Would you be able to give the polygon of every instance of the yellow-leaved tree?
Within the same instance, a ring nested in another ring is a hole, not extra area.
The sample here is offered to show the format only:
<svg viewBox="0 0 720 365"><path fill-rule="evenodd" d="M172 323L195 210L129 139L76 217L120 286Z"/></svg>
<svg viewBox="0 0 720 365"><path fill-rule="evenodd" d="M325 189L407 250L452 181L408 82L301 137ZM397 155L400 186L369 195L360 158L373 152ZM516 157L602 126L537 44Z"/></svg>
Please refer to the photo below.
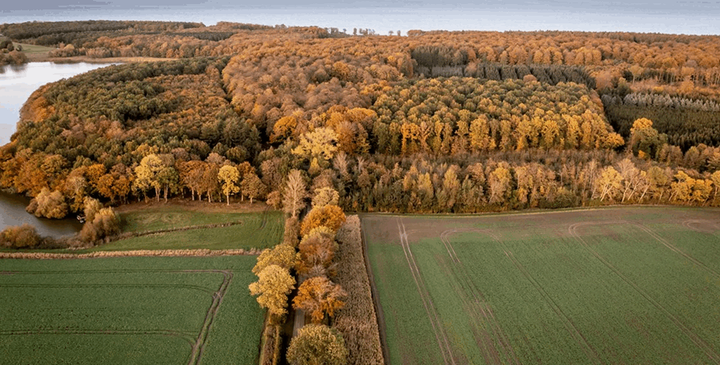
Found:
<svg viewBox="0 0 720 365"><path fill-rule="evenodd" d="M227 201L227 205L229 205L229 197L240 191L240 187L238 186L238 182L240 178L240 174L237 168L227 165L220 168L217 176L218 180L222 185L222 192L226 195Z"/></svg>
<svg viewBox="0 0 720 365"><path fill-rule="evenodd" d="M269 265L262 270L258 275L259 280L249 285L251 295L258 296L256 300L262 308L267 308L270 314L276 316L284 316L287 312L287 308L288 296L295 287L296 282L287 269L277 265Z"/></svg>

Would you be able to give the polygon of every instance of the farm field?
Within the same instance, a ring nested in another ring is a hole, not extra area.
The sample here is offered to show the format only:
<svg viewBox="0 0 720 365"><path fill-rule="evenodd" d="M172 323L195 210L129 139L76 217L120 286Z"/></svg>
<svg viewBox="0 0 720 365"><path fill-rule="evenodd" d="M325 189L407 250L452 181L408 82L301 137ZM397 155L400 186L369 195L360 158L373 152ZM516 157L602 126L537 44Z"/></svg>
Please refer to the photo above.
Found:
<svg viewBox="0 0 720 365"><path fill-rule="evenodd" d="M211 213L199 211L185 210L178 208L159 208L154 210L121 214L123 232L155 231L188 227L195 227L212 224L233 223L240 223L229 226L212 228L200 228L169 232L164 232L123 239L78 252L137 250L196 249L243 249L271 247L281 241L284 230L284 222L282 212L276 211L245 213Z"/></svg>
<svg viewBox="0 0 720 365"><path fill-rule="evenodd" d="M255 263L255 256L226 256L210 258L158 258L142 257L62 260L0 260L0 341L0 359L6 364L43 364L56 363L89 364L111 363L154 364L251 364L256 362L264 314L246 288L254 278L250 270Z"/></svg>
<svg viewBox="0 0 720 365"><path fill-rule="evenodd" d="M601 364L605 363L662 364L700 364L720 362L720 235L720 210L676 207L620 207L599 209L475 216L415 216L363 215L362 220L367 249L382 312L390 364Z"/></svg>

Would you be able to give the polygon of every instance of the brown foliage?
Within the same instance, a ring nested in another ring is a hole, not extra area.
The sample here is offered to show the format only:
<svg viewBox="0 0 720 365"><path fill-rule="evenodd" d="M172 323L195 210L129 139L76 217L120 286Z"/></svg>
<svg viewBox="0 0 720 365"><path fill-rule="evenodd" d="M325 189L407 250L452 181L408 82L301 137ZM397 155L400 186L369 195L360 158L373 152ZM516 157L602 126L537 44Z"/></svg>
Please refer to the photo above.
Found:
<svg viewBox="0 0 720 365"><path fill-rule="evenodd" d="M37 246L41 243L41 238L34 227L28 224L24 224L21 226L16 226L8 227L1 232L0 233L0 245L11 248L33 248Z"/></svg>
<svg viewBox="0 0 720 365"><path fill-rule="evenodd" d="M298 273L308 275L313 274L319 274L334 273L334 266L332 263L337 247L337 243L333 240L334 233L326 228L324 229L317 229L304 237L299 245L299 258L296 264L296 269Z"/></svg>
<svg viewBox="0 0 720 365"><path fill-rule="evenodd" d="M343 300L347 297L347 293L343 290L341 286L334 283L324 276L317 276L304 281L298 289L298 293L293 301L293 308L303 310L311 315L313 323L318 324L322 322L326 315L333 318L337 310L341 309L345 304Z"/></svg>
<svg viewBox="0 0 720 365"><path fill-rule="evenodd" d="M349 354L348 359L348 364L359 365L379 365L384 364L383 354L380 339L378 324L371 291L370 283L363 253L360 219L355 215L347 217L347 221L338 232L337 237L340 243L336 258L339 264L335 281L344 288L349 294L344 307L338 311L333 323L333 327L343 334Z"/></svg>
<svg viewBox="0 0 720 365"><path fill-rule="evenodd" d="M306 236L312 229L322 226L330 228L335 233L345 221L345 214L339 206L335 205L326 205L312 209L304 219L301 226L301 235Z"/></svg>

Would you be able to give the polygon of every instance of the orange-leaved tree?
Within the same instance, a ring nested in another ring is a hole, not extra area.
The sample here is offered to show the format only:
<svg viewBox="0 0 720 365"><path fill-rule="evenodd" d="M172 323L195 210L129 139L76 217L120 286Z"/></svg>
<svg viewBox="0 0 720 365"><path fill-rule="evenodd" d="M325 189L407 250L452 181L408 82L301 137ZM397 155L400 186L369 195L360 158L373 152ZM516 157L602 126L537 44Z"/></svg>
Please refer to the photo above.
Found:
<svg viewBox="0 0 720 365"><path fill-rule="evenodd" d="M314 323L318 324L322 322L326 315L333 317L336 311L342 308L345 304L343 300L348 294L343 290L341 286L330 281L327 277L322 276L320 277L314 277L303 282L298 289L298 293L293 302L294 309L301 309L310 314Z"/></svg>
<svg viewBox="0 0 720 365"><path fill-rule="evenodd" d="M301 227L301 235L305 236L313 229L322 226L329 227L332 231L336 232L345 221L345 214L339 206L335 205L327 205L315 208L310 211L303 221Z"/></svg>

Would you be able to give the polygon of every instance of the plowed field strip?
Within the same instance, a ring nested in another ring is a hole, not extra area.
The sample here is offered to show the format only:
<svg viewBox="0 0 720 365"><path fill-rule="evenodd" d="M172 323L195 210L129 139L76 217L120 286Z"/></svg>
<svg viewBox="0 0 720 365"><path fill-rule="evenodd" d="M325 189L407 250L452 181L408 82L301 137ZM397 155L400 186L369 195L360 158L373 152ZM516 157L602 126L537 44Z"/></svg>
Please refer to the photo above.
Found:
<svg viewBox="0 0 720 365"><path fill-rule="evenodd" d="M586 242L584 238L577 233L577 228L581 226L594 225L621 224L627 224L627 222L621 221L619 222L586 222L573 224L568 229L570 235L574 237L603 264L629 285L649 302L662 312L697 346L702 349L709 358L714 362L720 364L720 357L710 346L683 323L668 310L644 291L636 284L628 278L618 269L596 251Z"/></svg>
<svg viewBox="0 0 720 365"><path fill-rule="evenodd" d="M187 331L165 330L94 330L72 329L46 329L42 330L20 330L0 331L0 336L12 336L35 335L134 335L154 335L178 337L188 342L188 344L192 346L195 341L194 334Z"/></svg>
<svg viewBox="0 0 720 365"><path fill-rule="evenodd" d="M458 230L448 230L441 233L440 238L444 245L452 261L458 269L459 274L457 278L461 281L461 285L468 288L472 297L470 307L475 312L473 317L479 330L484 330L489 327L493 335L499 341L506 359L512 364L519 364L520 362L513 350L507 335L503 332L496 319L482 292L477 287L472 280L465 265L460 260L449 238L450 235L458 232ZM486 356L495 359L496 364L501 362L497 355L497 351L492 351L488 348L485 348ZM494 348L492 341L482 341L485 346Z"/></svg>
<svg viewBox="0 0 720 365"><path fill-rule="evenodd" d="M398 217L397 222L401 244L413 278L429 319L439 347L445 364L456 364L446 335L438 316L436 310L423 281L411 250L407 241L407 233L404 225Z"/></svg>

